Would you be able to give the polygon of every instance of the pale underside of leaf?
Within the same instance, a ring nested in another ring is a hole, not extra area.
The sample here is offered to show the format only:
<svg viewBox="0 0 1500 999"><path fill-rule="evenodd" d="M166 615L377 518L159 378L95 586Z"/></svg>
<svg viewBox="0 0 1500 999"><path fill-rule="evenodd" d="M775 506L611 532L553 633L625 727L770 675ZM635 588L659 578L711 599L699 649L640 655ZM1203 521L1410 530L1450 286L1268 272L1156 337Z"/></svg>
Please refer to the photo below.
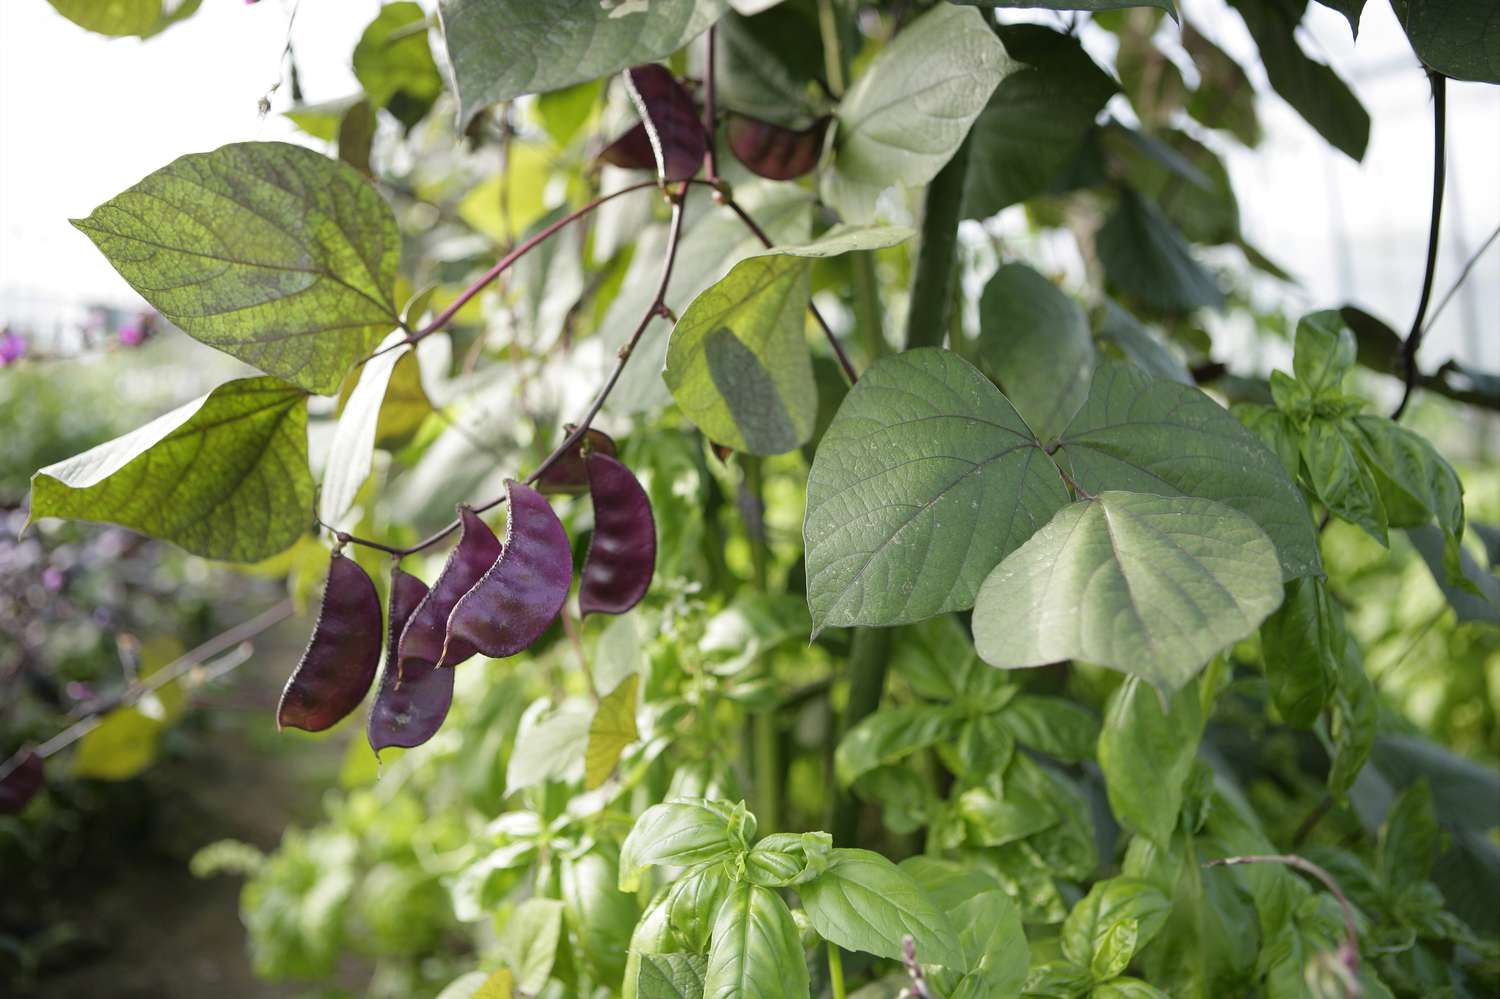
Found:
<svg viewBox="0 0 1500 999"><path fill-rule="evenodd" d="M1278 606L1283 594L1274 546L1253 521L1223 505L1202 499L1106 491L1094 500L1070 505L993 571L979 594L973 620L979 656L994 666L1017 669L1075 658L1139 676L1169 692L1185 684L1216 652L1251 633Z"/></svg>

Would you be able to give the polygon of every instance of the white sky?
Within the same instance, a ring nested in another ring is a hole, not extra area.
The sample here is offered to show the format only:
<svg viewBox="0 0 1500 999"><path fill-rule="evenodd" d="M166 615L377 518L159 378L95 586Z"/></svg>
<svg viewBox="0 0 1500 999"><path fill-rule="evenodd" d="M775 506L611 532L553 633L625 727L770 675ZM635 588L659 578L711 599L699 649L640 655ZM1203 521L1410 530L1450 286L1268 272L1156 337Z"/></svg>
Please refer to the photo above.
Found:
<svg viewBox="0 0 1500 999"><path fill-rule="evenodd" d="M81 299L133 303L134 296L85 237L66 224L179 155L242 140L304 140L277 113L261 119L256 102L278 78L290 2L275 0L248 7L239 0L205 0L199 13L150 41L103 39L66 21L41 0L5 0L0 5L0 307L39 316ZM1261 150L1230 157L1247 237L1302 280L1302 287L1285 292L1293 310L1356 302L1402 329L1411 321L1420 285L1430 191L1431 118L1427 85L1385 0L1369 0L1356 47L1342 16L1312 3L1303 42L1350 80L1373 117L1371 145L1362 165L1332 150L1275 97L1262 102L1267 139ZM1436 293L1445 291L1465 259L1500 222L1500 88L1452 82L1449 87L1449 196ZM378 0L302 0L293 37L308 101L338 98L355 89L348 59L362 27L378 11ZM1464 294L1447 308L1423 356L1427 367L1455 354L1500 369L1500 337L1494 334L1500 298L1500 247L1493 248L1470 279ZM1253 50L1243 26L1218 0L1183 0L1183 9L1209 36L1246 61ZM285 87L275 100L278 110L289 100Z"/></svg>

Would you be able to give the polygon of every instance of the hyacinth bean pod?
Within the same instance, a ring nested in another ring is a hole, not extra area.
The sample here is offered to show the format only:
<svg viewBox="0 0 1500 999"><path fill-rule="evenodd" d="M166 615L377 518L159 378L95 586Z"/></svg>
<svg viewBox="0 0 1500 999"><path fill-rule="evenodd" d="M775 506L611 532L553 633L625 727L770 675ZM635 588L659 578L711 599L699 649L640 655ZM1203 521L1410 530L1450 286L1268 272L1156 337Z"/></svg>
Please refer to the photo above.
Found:
<svg viewBox="0 0 1500 999"><path fill-rule="evenodd" d="M707 149L708 137L691 96L666 68L657 64L644 64L625 71L627 90L643 120L605 149L600 158L614 165L632 169L656 169L664 181L682 181L697 175Z"/></svg>
<svg viewBox="0 0 1500 999"><path fill-rule="evenodd" d="M278 728L293 727L309 731L322 731L337 723L356 708L370 688L379 665L381 650L381 611L378 593L368 574L353 560L336 551L332 557L318 619L308 646L284 688L277 710Z"/></svg>
<svg viewBox="0 0 1500 999"><path fill-rule="evenodd" d="M600 431L590 428L575 446L562 454L536 481L536 489L544 495L579 495L589 490L589 477L585 454L598 452L613 456L617 453L616 443L610 436ZM564 428L565 432L571 434L575 428L571 425Z"/></svg>
<svg viewBox="0 0 1500 999"><path fill-rule="evenodd" d="M729 115L726 126L726 137L731 150L739 161L755 174L772 180L789 180L805 175L816 167L822 153L825 137L832 119L825 115L806 129L793 130L742 114Z"/></svg>
<svg viewBox="0 0 1500 999"><path fill-rule="evenodd" d="M412 615L402 632L398 647L397 674L400 678L410 669L420 669L422 663L431 666L454 666L470 658L477 650L463 640L447 641L447 621L454 607L496 561L502 552L501 542L490 528L470 508L460 507L461 535L430 591Z"/></svg>
<svg viewBox="0 0 1500 999"><path fill-rule="evenodd" d="M594 511L595 529L583 567L579 595L580 616L596 613L621 614L635 606L648 590L654 573L657 543L655 523L648 496L630 469L610 455L594 451L587 459L589 485Z"/></svg>
<svg viewBox="0 0 1500 999"><path fill-rule="evenodd" d="M571 585L572 557L569 542L560 520L541 493L512 480L507 480L508 509L507 536L501 555L478 582L455 605L447 623L449 644L460 643L495 658L515 655L535 642L561 610Z"/></svg>
<svg viewBox="0 0 1500 999"><path fill-rule="evenodd" d="M399 671L398 653L400 636L411 616L430 591L424 582L397 567L392 572L388 617L388 638L385 662L367 723L367 739L375 753L389 747L411 748L423 744L435 734L445 719L452 702L454 675L451 669L440 669L432 663L420 660L411 662L404 674Z"/></svg>
<svg viewBox="0 0 1500 999"><path fill-rule="evenodd" d="M18 815L43 786L45 778L43 758L34 751L29 751L5 777L0 779L0 815Z"/></svg>

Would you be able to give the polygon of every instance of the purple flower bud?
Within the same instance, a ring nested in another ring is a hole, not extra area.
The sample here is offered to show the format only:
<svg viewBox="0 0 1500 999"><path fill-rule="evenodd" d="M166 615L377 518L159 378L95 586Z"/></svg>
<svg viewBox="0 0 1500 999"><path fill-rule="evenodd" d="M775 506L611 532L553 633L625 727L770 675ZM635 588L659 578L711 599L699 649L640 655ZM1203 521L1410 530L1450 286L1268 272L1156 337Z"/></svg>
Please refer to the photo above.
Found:
<svg viewBox="0 0 1500 999"><path fill-rule="evenodd" d="M141 325L132 322L121 326L117 332L117 337L122 346L133 347L139 346L146 338L146 331Z"/></svg>

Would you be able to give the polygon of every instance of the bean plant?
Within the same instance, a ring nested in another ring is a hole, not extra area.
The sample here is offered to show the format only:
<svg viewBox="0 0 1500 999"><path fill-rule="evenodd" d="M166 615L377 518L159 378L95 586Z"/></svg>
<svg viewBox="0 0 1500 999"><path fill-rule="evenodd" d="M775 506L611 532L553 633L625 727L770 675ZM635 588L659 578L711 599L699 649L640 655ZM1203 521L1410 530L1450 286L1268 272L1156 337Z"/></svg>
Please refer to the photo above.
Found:
<svg viewBox="0 0 1500 999"><path fill-rule="evenodd" d="M1492 0L1392 0L1433 100L1432 224L1409 331L1340 302L1288 320L1274 305L1290 277L1242 234L1225 153L1260 146L1265 101L1285 101L1341 156L1364 157L1371 121L1353 91L1303 45L1303 0L1229 0L1260 58L1243 66L1199 28L1207 9L1166 0L400 0L381 6L351 55L360 92L332 104L304 102L291 45L272 95L305 142L248 141L178 157L73 222L166 324L254 369L134 431L34 473L29 516L113 523L218 562L269 565L319 606L274 716L286 739L363 728L322 820L267 855L229 842L206 850L195 866L248 874L242 905L256 967L267 978L327 979L350 950L372 960L371 995L708 998L1485 996L1500 986L1496 531L1500 507L1464 488L1494 475L1456 467L1416 428L1498 408L1495 377L1418 352L1430 322L1441 219L1446 88L1500 83L1500 17ZM1408 592L1439 593L1430 627L1478 691L1460 756L1367 666L1379 646L1364 578L1405 565ZM196 0L50 0L82 28L117 36L191 31ZM21 747L0 772L4 811L40 808L59 741ZM1228 347L1226 315L1284 345L1271 372ZM1363 0L1321 0L1359 28Z"/></svg>

